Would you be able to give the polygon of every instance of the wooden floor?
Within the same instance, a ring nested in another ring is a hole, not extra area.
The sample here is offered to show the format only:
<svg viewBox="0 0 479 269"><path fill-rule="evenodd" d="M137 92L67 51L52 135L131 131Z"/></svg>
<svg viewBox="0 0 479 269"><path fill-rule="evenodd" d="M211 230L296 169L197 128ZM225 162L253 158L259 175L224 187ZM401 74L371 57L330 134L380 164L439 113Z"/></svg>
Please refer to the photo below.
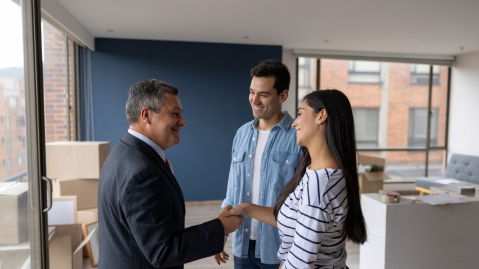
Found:
<svg viewBox="0 0 479 269"><path fill-rule="evenodd" d="M217 217L220 211L221 201L211 201L207 202L187 202L186 207L186 226L188 227L194 225L199 224ZM206 258L185 264L185 269L209 269L220 268L218 269L234 268L233 263L231 240L228 240L225 247L225 251L230 255L230 260L225 264L217 265L211 256ZM350 269L359 269L359 246L348 242L346 246L348 257L347 264ZM84 269L91 269L90 263L88 259L84 259Z"/></svg>

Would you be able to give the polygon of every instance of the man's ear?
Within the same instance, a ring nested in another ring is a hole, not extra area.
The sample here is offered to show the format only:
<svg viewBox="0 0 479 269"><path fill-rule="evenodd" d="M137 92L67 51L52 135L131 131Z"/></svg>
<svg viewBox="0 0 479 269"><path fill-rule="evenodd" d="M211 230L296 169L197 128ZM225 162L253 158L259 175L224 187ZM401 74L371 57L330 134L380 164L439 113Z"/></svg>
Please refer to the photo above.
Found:
<svg viewBox="0 0 479 269"><path fill-rule="evenodd" d="M282 90L284 91L280 93L279 96L280 104L282 104L287 99L289 94L289 90L285 89L287 90Z"/></svg>
<svg viewBox="0 0 479 269"><path fill-rule="evenodd" d="M317 118L317 122L320 126L321 125L325 123L328 116L326 109L323 109L318 113Z"/></svg>
<svg viewBox="0 0 479 269"><path fill-rule="evenodd" d="M149 124L151 123L150 118L151 114L151 110L147 107L143 107L141 111L140 118L142 119L140 120L146 123Z"/></svg>

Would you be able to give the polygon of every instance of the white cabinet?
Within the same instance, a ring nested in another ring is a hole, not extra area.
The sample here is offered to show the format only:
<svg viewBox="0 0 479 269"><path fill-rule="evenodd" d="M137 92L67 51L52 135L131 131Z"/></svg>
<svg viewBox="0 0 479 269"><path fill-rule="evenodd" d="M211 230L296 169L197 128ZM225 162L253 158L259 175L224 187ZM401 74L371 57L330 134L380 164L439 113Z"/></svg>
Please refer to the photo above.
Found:
<svg viewBox="0 0 479 269"><path fill-rule="evenodd" d="M366 221L368 236L368 241L360 247L360 269L424 269L479 268L479 200L460 204L449 204L441 206L435 206L403 199L401 203L391 204L381 203L378 194L362 194L361 200L363 213Z"/></svg>

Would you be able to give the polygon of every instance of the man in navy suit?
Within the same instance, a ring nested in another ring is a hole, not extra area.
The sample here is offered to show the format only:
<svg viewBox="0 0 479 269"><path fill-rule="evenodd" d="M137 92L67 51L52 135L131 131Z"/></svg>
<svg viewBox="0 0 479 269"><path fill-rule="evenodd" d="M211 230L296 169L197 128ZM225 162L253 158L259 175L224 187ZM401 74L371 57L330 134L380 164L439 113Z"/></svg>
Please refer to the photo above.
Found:
<svg viewBox="0 0 479 269"><path fill-rule="evenodd" d="M170 84L157 80L145 80L131 86L126 107L126 113L130 128L119 143L113 148L102 169L100 180L98 197L100 250L99 269L144 268L182 268L185 263L216 254L223 250L225 234L235 231L244 220L240 217L225 217L220 214L216 219L185 229L185 205L182 192L174 176L171 164L166 157L165 150L180 142L180 129L186 125L181 114L183 110L178 96L178 90Z"/></svg>

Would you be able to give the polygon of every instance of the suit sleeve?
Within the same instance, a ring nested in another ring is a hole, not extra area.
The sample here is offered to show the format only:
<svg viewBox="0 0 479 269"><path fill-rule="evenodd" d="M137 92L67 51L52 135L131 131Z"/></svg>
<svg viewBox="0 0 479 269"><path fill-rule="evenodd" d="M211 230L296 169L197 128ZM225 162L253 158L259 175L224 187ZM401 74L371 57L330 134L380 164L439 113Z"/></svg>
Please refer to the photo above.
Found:
<svg viewBox="0 0 479 269"><path fill-rule="evenodd" d="M224 242L224 229L220 220L216 219L185 229L175 219L181 209L182 200L165 175L160 173L153 175L151 169L143 169L134 175L127 187L120 203L128 225L134 239L144 255L153 266L162 268L179 265L216 254L222 251Z"/></svg>

